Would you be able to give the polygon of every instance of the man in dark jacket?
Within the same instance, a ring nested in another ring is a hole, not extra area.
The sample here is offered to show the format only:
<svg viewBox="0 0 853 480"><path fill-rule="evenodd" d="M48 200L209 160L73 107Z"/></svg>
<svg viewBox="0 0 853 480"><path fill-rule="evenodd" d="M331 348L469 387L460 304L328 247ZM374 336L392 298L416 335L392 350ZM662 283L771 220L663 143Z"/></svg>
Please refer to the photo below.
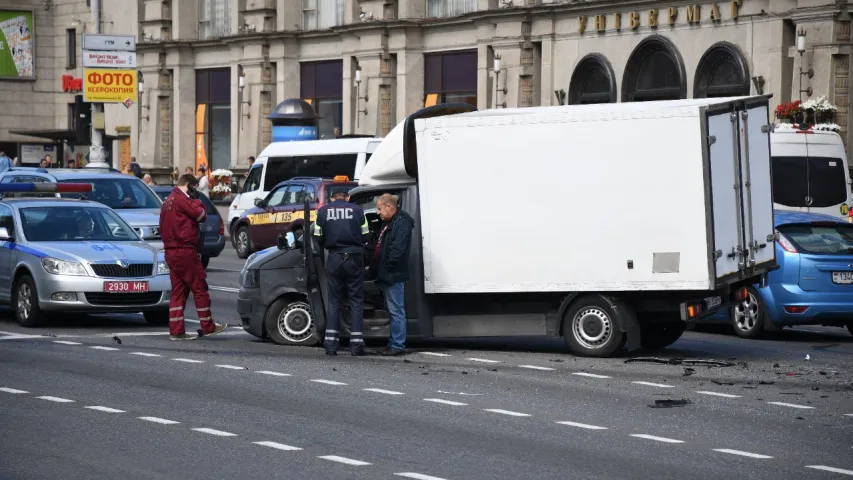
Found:
<svg viewBox="0 0 853 480"><path fill-rule="evenodd" d="M375 248L372 268L375 273L375 284L382 290L390 320L390 333L389 344L378 351L383 355L398 355L404 353L405 349L407 319L404 301L404 284L410 278L409 259L412 231L415 221L407 214L398 208L398 196L386 193L377 198L377 211L384 224Z"/></svg>
<svg viewBox="0 0 853 480"><path fill-rule="evenodd" d="M171 296L169 316L170 340L191 340L197 337L185 333L184 310L191 291L202 328L198 330L199 336L221 333L227 326L213 322L211 310L211 303L206 280L206 273L197 251L199 243L199 223L204 221L207 214L205 206L199 199L199 193L195 188L199 182L191 173L179 177L178 184L164 202L161 208L159 227L165 250L165 258L170 271L171 287Z"/></svg>

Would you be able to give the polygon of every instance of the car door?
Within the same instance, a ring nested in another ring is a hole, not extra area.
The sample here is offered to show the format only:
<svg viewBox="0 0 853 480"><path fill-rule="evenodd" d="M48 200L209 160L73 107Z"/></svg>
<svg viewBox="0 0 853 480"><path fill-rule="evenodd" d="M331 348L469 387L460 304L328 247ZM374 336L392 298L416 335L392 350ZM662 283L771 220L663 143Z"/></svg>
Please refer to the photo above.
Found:
<svg viewBox="0 0 853 480"><path fill-rule="evenodd" d="M266 198L266 204L262 207L263 211L249 215L250 225L250 234L252 242L256 250L260 250L267 248L276 244L276 210L284 201L288 185L282 185L273 190Z"/></svg>
<svg viewBox="0 0 853 480"><path fill-rule="evenodd" d="M301 218L301 214L304 207L304 201L306 188L305 184L294 183L288 186L288 190L284 197L284 200L280 206L276 208L276 231L275 235L292 231L294 222L297 218Z"/></svg>
<svg viewBox="0 0 853 480"><path fill-rule="evenodd" d="M11 296L12 281L15 264L15 254L8 241L0 241L0 299L9 300ZM0 205L0 227L6 228L9 234L14 237L17 237L15 227L14 214L11 208L6 205Z"/></svg>

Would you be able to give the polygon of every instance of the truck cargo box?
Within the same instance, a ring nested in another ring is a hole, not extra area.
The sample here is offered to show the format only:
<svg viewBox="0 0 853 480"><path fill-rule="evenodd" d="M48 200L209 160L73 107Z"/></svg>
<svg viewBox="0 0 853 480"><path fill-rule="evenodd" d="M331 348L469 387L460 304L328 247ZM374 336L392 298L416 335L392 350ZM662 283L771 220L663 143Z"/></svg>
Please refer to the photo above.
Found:
<svg viewBox="0 0 853 480"><path fill-rule="evenodd" d="M712 290L763 273L775 264L769 137L769 109L767 97L734 98L492 110L414 120L413 126L403 123L389 133L364 169L360 183L368 185L418 180L425 293Z"/></svg>

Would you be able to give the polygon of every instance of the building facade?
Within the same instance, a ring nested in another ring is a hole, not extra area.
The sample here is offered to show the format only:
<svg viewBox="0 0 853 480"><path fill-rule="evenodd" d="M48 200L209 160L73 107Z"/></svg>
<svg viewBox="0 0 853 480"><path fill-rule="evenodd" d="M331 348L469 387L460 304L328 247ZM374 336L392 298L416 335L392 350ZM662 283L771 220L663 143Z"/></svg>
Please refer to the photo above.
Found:
<svg viewBox="0 0 853 480"><path fill-rule="evenodd" d="M201 161L215 168L244 169L246 156L255 155L271 141L270 111L285 98L301 98L311 103L322 117L319 134L325 138L340 134L383 135L408 114L424 106L442 102L461 101L476 105L478 109L758 94L773 94L772 104L824 96L838 108L835 121L848 142L851 34L847 3L828 0L612 1L577 2L536 0L141 0L139 56L147 90L140 101L139 145L143 167L182 168ZM798 31L806 34L803 51L797 49Z"/></svg>
<svg viewBox="0 0 853 480"><path fill-rule="evenodd" d="M85 163L90 145L76 144L75 127L78 119L75 113L75 98L82 91L82 34L93 31L92 14L87 0L0 0L0 149L11 158L18 157L24 165L37 166L42 158L50 154L53 166L65 166L70 158ZM136 144L132 141L139 115L137 105L108 104L105 108L105 146L114 165L136 154ZM100 18L101 33L109 34L134 35L138 26L137 0L109 0ZM85 115L81 122L89 122L90 118Z"/></svg>

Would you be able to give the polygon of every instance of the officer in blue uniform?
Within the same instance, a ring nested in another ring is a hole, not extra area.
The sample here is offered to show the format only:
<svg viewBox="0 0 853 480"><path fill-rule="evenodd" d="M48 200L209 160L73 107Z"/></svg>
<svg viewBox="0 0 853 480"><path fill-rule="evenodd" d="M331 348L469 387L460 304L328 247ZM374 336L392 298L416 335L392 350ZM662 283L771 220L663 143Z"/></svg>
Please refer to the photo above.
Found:
<svg viewBox="0 0 853 480"><path fill-rule="evenodd" d="M324 344L327 355L336 355L339 344L339 329L342 303L345 291L348 295L350 307L350 347L352 355L357 356L365 355L365 345L363 337L364 269L364 250L369 232L368 225L362 208L349 202L348 190L332 188L330 196L331 202L318 209L314 231L314 235L321 246L329 251L328 259L326 263L327 280L330 298L328 308Z"/></svg>

